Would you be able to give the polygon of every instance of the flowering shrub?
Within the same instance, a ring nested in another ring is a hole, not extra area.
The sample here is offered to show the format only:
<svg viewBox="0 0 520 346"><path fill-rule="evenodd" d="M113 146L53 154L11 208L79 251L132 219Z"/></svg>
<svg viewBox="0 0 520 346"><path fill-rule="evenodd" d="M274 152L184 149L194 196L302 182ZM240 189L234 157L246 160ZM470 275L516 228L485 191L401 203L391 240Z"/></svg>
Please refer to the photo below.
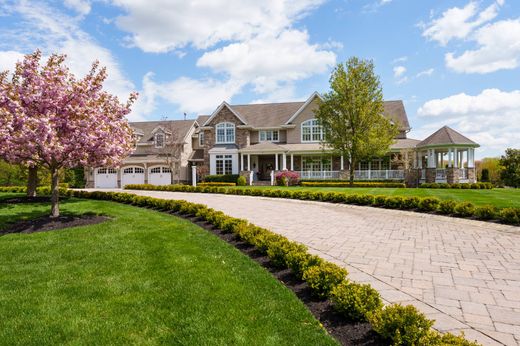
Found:
<svg viewBox="0 0 520 346"><path fill-rule="evenodd" d="M282 172L277 172L275 175L275 180L277 185L280 186L291 186L298 185L300 181L300 174L294 171L280 171Z"/></svg>

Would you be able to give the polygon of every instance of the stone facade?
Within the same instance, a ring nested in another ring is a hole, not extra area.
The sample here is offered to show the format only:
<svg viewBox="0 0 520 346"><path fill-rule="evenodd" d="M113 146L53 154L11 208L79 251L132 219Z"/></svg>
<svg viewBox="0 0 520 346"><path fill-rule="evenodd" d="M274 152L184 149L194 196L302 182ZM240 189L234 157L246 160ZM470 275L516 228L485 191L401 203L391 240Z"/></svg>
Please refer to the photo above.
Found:
<svg viewBox="0 0 520 346"><path fill-rule="evenodd" d="M434 168L426 168L426 178L425 182L428 183L435 183L436 179L436 169Z"/></svg>
<svg viewBox="0 0 520 346"><path fill-rule="evenodd" d="M421 173L421 169L408 169L406 170L405 171L405 181L406 187L417 187L419 184L420 177Z"/></svg>
<svg viewBox="0 0 520 346"><path fill-rule="evenodd" d="M446 169L446 173L447 183L452 184L459 183L459 176L460 172L458 168L455 168L451 167Z"/></svg>

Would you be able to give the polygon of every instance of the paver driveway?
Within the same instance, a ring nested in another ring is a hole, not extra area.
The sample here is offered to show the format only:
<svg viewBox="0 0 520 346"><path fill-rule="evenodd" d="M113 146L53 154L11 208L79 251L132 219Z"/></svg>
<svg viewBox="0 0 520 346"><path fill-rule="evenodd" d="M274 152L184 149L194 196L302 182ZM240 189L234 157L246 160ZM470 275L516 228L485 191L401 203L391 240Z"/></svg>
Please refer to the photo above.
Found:
<svg viewBox="0 0 520 346"><path fill-rule="evenodd" d="M466 336L487 345L503 344L510 345L520 344L520 227L509 226L419 213L326 203L244 196L150 191L127 191L136 194L169 199L180 199L192 202L201 203L235 217L244 218L255 224L269 229L308 246L311 251L348 269L352 280L369 283L378 290L387 302L398 302L415 305L429 317L436 320L435 326L439 331L465 332Z"/></svg>

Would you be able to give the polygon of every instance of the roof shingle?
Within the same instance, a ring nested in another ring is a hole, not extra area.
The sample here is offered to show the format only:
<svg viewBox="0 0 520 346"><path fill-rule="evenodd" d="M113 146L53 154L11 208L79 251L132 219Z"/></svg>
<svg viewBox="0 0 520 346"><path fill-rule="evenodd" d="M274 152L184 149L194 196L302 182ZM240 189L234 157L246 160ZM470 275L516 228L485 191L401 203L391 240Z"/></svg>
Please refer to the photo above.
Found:
<svg viewBox="0 0 520 346"><path fill-rule="evenodd" d="M439 145L467 145L471 146L478 147L479 145L473 141L447 126L444 126L438 130L424 140L417 144L417 147L425 147Z"/></svg>

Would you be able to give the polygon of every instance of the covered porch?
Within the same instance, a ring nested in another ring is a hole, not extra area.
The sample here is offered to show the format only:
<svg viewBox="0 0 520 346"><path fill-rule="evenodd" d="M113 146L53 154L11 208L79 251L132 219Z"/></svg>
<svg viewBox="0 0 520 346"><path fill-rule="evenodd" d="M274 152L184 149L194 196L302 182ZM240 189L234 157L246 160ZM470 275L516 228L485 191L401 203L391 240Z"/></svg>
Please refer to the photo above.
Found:
<svg viewBox="0 0 520 346"><path fill-rule="evenodd" d="M246 148L239 151L239 161L240 171L250 182L263 181L274 183L274 174L279 171L293 171L298 173L301 179L308 180L326 180L349 179L349 168L344 157L316 148L312 150L301 150L301 145L294 149L292 145L279 145L271 143L262 143L262 150L257 145ZM358 163L354 172L355 180L404 180L405 172L393 164L390 156Z"/></svg>

